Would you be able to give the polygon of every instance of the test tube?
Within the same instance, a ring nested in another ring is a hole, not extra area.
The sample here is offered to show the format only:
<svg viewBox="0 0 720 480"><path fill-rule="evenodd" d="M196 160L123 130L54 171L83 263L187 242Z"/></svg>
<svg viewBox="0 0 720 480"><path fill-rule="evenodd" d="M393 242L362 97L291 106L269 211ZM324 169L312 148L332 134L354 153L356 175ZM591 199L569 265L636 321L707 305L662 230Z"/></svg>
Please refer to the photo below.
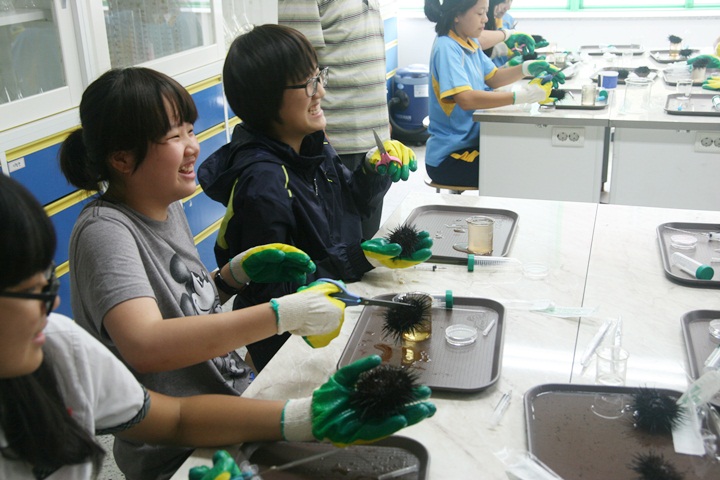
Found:
<svg viewBox="0 0 720 480"><path fill-rule="evenodd" d="M708 280L712 279L714 275L714 271L712 267L708 265L705 265L685 255L675 251L671 256L671 264L676 266L681 270L695 278L703 280Z"/></svg>
<svg viewBox="0 0 720 480"><path fill-rule="evenodd" d="M720 368L720 346L717 346L704 362L704 370L705 372L713 370L716 370Z"/></svg>
<svg viewBox="0 0 720 480"><path fill-rule="evenodd" d="M493 271L497 270L502 271L512 271L516 270L522 273L522 264L518 259L509 257L487 256L476 256L473 254L468 254L467 267L469 272L473 272L477 266L478 270L489 271Z"/></svg>

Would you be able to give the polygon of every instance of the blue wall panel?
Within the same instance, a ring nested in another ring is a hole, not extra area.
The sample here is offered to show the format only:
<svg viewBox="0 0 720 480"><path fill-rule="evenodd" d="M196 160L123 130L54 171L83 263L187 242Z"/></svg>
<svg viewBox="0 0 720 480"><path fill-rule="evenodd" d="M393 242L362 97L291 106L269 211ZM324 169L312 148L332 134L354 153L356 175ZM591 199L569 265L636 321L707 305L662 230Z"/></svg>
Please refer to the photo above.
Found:
<svg viewBox="0 0 720 480"><path fill-rule="evenodd" d="M211 199L204 193L200 193L188 201L183 204L190 228L194 236L199 234L209 226L225 215L225 208L222 204Z"/></svg>
<svg viewBox="0 0 720 480"><path fill-rule="evenodd" d="M206 139L200 143L200 153L197 161L195 165L195 171L197 172L198 167L213 153L221 147L226 144L226 134L225 130L221 131L221 132Z"/></svg>
<svg viewBox="0 0 720 480"><path fill-rule="evenodd" d="M57 156L60 148L60 144L56 144L25 156L25 167L11 173L11 177L18 181L28 188L43 205L50 203L76 190L68 184L60 170Z"/></svg>
<svg viewBox="0 0 720 480"><path fill-rule="evenodd" d="M71 297L69 279L70 275L67 274L59 277L60 284L60 288L58 293L60 298L60 305L55 311L71 318L73 317L71 306Z"/></svg>
<svg viewBox="0 0 720 480"><path fill-rule="evenodd" d="M198 118L195 124L195 133L198 134L214 126L224 122L224 98L221 83L197 92L192 95L198 111Z"/></svg>
<svg viewBox="0 0 720 480"><path fill-rule="evenodd" d="M80 213L86 204L96 197L92 197L61 211L50 217L56 231L57 239L57 247L55 257L55 262L57 266L68 260L69 252L68 253L69 244L69 240L75 223Z"/></svg>
<svg viewBox="0 0 720 480"><path fill-rule="evenodd" d="M398 21L397 17L392 17L384 20L384 38L386 44L392 41L398 40Z"/></svg>

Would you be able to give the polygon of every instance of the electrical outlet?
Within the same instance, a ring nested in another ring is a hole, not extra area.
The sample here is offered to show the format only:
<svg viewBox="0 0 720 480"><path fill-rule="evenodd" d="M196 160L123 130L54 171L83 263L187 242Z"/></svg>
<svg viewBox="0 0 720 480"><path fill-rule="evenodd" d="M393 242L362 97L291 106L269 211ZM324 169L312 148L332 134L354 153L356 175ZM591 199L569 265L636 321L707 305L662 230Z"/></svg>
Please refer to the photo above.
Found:
<svg viewBox="0 0 720 480"><path fill-rule="evenodd" d="M709 132L697 131L694 146L694 152L707 153L720 153L720 132Z"/></svg>
<svg viewBox="0 0 720 480"><path fill-rule="evenodd" d="M565 147L581 147L584 145L585 135L585 129L581 127L562 127L558 126L552 128L551 144L554 146Z"/></svg>

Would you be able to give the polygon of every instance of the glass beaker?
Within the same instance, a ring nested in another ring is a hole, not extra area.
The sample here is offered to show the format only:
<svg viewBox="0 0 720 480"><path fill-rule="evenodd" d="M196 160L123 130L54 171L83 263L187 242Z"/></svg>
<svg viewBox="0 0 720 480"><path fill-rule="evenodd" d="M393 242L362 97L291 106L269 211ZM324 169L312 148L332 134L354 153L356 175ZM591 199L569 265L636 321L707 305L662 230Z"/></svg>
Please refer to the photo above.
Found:
<svg viewBox="0 0 720 480"><path fill-rule="evenodd" d="M671 59L675 59L679 58L679 54L681 49L682 49L682 44L680 43L670 43L668 52L670 60Z"/></svg>
<svg viewBox="0 0 720 480"><path fill-rule="evenodd" d="M706 76L706 67L702 67L698 68L693 67L691 71L691 77L694 83L695 82L702 82L705 80Z"/></svg>
<svg viewBox="0 0 720 480"><path fill-rule="evenodd" d="M651 94L652 80L645 78L627 78L625 82L626 86L625 91L625 95L623 107L623 111L626 113L643 113L647 111L650 103Z"/></svg>

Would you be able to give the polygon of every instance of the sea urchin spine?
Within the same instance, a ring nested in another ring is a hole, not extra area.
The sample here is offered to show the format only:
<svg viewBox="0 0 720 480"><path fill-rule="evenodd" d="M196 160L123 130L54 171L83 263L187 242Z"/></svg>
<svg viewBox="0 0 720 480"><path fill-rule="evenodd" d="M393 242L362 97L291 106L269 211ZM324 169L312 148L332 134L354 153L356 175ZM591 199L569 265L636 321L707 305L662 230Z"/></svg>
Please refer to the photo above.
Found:
<svg viewBox="0 0 720 480"><path fill-rule="evenodd" d="M386 419L402 412L404 407L420 400L417 395L418 379L417 374L410 370L386 364L382 364L361 374L349 399L351 407L359 413L361 422Z"/></svg>
<svg viewBox="0 0 720 480"><path fill-rule="evenodd" d="M659 434L670 433L674 427L680 424L683 420L685 416L683 409L671 396L659 393L656 389L646 388L639 388L633 397L633 417L636 427L651 434Z"/></svg>

